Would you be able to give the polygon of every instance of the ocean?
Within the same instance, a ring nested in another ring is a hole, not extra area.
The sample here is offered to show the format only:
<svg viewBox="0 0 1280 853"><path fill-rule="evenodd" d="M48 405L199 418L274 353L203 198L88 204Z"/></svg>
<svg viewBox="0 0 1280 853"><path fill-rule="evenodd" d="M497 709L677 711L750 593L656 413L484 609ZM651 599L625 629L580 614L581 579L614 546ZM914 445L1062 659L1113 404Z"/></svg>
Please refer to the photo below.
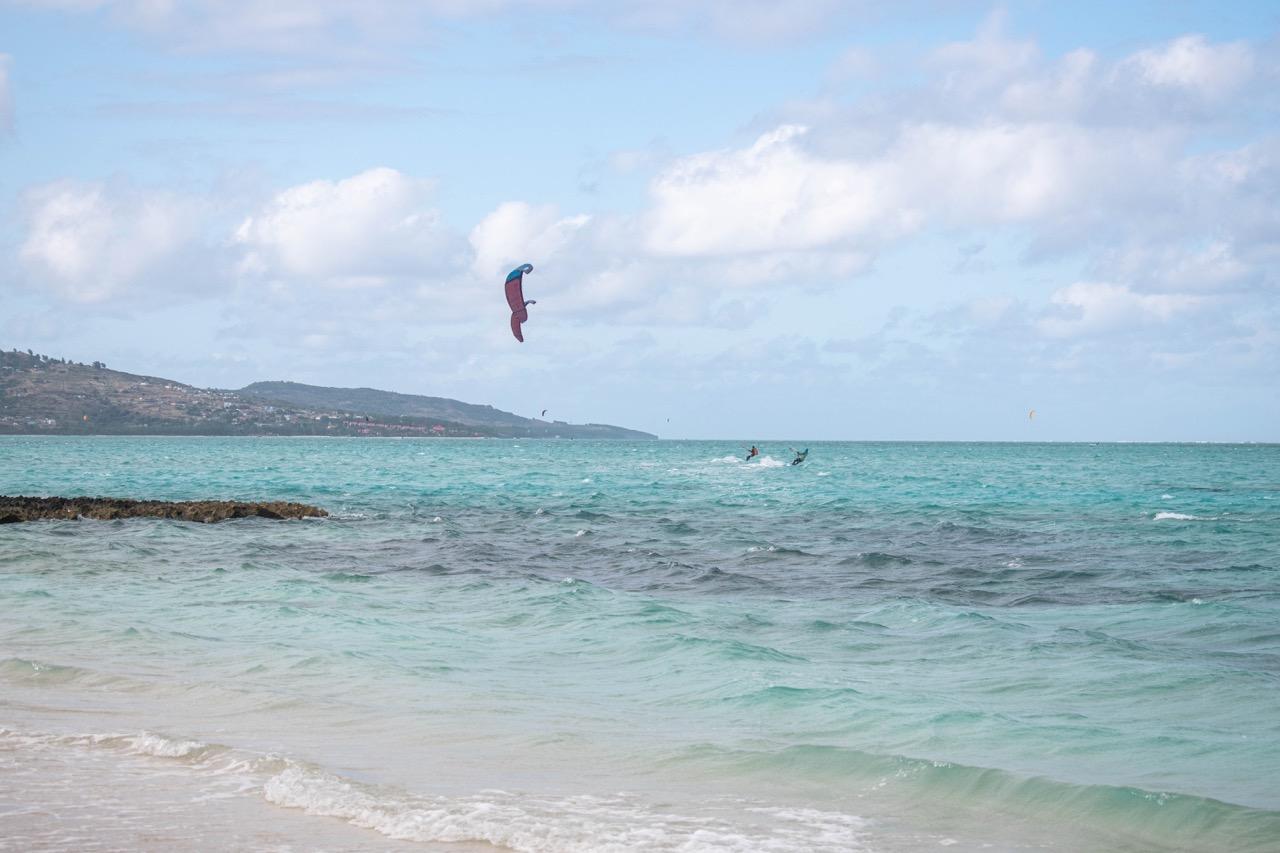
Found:
<svg viewBox="0 0 1280 853"><path fill-rule="evenodd" d="M150 519L0 525L0 850L880 851L965 850L1280 850L1280 445L810 443L807 462L790 467L789 442L769 442L746 464L746 441L583 442L530 440L0 437L0 494L295 501L324 506L332 517L300 521L238 520L211 525Z"/></svg>

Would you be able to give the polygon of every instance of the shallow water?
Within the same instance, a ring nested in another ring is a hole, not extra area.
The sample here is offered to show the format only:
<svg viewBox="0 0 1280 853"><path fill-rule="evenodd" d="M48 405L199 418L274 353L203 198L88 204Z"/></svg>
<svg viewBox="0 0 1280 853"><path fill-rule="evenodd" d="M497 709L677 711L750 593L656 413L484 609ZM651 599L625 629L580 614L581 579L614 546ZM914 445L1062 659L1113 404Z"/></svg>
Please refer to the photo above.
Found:
<svg viewBox="0 0 1280 853"><path fill-rule="evenodd" d="M719 850L1123 849L1273 849L1280 845L1280 450L1279 446L818 443L796 468L782 444L746 465L735 442L639 442L11 437L0 439L0 493L183 499L290 499L324 505L334 517L290 523L250 519L207 525L158 520L47 522L0 527L0 814L0 848L205 849L327 845L328 849ZM193 819L207 836L183 835Z"/></svg>

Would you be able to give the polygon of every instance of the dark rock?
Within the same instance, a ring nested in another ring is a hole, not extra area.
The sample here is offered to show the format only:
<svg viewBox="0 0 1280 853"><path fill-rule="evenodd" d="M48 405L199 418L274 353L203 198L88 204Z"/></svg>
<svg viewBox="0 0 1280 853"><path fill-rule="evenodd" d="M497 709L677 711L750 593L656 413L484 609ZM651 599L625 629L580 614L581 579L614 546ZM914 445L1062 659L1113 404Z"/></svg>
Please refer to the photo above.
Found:
<svg viewBox="0 0 1280 853"><path fill-rule="evenodd" d="M271 519L290 519L328 516L327 511L317 507L291 502L184 501L180 502L133 500L129 499L78 497L72 498L52 497L0 496L0 524L43 519L76 519L83 518L105 520L138 517L158 517L206 523L221 521L230 518L259 517Z"/></svg>

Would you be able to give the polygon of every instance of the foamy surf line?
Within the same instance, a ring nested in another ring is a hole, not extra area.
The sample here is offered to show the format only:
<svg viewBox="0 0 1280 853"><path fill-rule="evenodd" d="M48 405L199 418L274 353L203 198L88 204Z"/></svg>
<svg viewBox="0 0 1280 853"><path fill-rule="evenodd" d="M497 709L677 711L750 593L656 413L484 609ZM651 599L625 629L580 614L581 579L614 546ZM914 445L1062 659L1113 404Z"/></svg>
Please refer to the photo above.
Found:
<svg viewBox="0 0 1280 853"><path fill-rule="evenodd" d="M691 853L750 850L775 853L871 850L866 843L867 821L854 815L809 808L796 809L725 798L699 810L681 812L627 793L549 797L493 789L462 796L432 796L357 781L303 761L151 732L78 734L26 733L0 728L0 754L16 755L20 765L22 754L80 753L96 759L104 755L153 762L157 776L169 778L178 767L206 785L205 799L232 796L257 797L272 805L318 817L332 818L398 841L429 843L472 843L528 853L594 851L617 853L639 849Z"/></svg>

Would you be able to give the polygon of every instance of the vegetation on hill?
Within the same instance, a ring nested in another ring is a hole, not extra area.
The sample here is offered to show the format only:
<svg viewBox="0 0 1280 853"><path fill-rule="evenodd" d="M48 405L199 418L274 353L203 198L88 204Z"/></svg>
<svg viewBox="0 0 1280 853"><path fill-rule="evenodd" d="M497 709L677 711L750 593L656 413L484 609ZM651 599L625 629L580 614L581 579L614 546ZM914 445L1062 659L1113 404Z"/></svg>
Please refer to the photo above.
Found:
<svg viewBox="0 0 1280 853"><path fill-rule="evenodd" d="M133 434L403 436L476 437L653 438L651 434L605 425L578 425L529 419L496 409L443 398L398 394L370 389L341 389L282 382L255 383L239 391L197 388L173 380L116 371L97 361L87 365L14 349L0 354L0 434Z"/></svg>

